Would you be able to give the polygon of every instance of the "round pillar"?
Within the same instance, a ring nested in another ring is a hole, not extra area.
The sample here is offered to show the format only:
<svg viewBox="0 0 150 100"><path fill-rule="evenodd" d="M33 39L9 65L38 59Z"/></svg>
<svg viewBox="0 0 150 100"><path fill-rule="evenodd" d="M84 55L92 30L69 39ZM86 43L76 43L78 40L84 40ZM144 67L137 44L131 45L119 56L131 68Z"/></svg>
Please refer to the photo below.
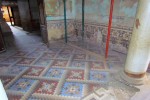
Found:
<svg viewBox="0 0 150 100"><path fill-rule="evenodd" d="M143 84L139 81L142 81L144 77L147 70L150 59L150 0L139 0L139 4L137 10L136 18L132 35L130 43L129 48L125 65L124 76L123 78L129 82L129 83L138 84Z"/></svg>

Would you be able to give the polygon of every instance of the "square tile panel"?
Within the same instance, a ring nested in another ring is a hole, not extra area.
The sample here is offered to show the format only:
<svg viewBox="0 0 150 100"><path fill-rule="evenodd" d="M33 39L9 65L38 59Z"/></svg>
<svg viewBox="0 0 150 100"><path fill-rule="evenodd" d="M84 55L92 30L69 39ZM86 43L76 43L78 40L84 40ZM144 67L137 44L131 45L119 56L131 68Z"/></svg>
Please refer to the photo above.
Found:
<svg viewBox="0 0 150 100"><path fill-rule="evenodd" d="M32 58L23 58L22 60L17 63L18 64L25 64L29 65L36 59Z"/></svg>
<svg viewBox="0 0 150 100"><path fill-rule="evenodd" d="M47 66L51 63L51 60L49 59L41 59L37 60L34 64L35 65L46 67Z"/></svg>
<svg viewBox="0 0 150 100"><path fill-rule="evenodd" d="M16 75L14 76L18 75L28 68L28 67L21 66L17 65L16 67L16 65L14 66L9 68L8 72L6 73L10 75Z"/></svg>
<svg viewBox="0 0 150 100"><path fill-rule="evenodd" d="M88 85L88 89L89 93L90 93L97 90L102 87L101 84L99 84L89 83Z"/></svg>
<svg viewBox="0 0 150 100"><path fill-rule="evenodd" d="M7 58L5 57L0 57L0 64L1 62L2 61L3 61Z"/></svg>
<svg viewBox="0 0 150 100"><path fill-rule="evenodd" d="M17 51L19 52L15 52L17 53L12 56L21 56L22 57L26 55L28 53L24 51Z"/></svg>
<svg viewBox="0 0 150 100"><path fill-rule="evenodd" d="M69 59L71 55L68 53L60 53L57 57L57 58L62 59Z"/></svg>
<svg viewBox="0 0 150 100"><path fill-rule="evenodd" d="M33 52L29 54L28 53L27 57L34 58L36 58L40 56L42 52Z"/></svg>
<svg viewBox="0 0 150 100"><path fill-rule="evenodd" d="M48 52L55 53L59 52L61 50L58 48L50 48L48 51Z"/></svg>
<svg viewBox="0 0 150 100"><path fill-rule="evenodd" d="M1 62L4 63L12 64L19 60L21 58L17 57L10 57L6 59Z"/></svg>
<svg viewBox="0 0 150 100"><path fill-rule="evenodd" d="M29 79L23 78L21 78L17 80L14 84L10 86L8 90L16 91L24 93L28 91L29 91L29 90L36 80Z"/></svg>
<svg viewBox="0 0 150 100"><path fill-rule="evenodd" d="M52 67L66 67L68 61L64 60L55 60L53 64L52 63Z"/></svg>
<svg viewBox="0 0 150 100"><path fill-rule="evenodd" d="M104 63L102 62L89 62L90 68L93 69L105 69Z"/></svg>
<svg viewBox="0 0 150 100"><path fill-rule="evenodd" d="M8 69L9 71L10 65L8 64L0 64L0 75L3 74L7 73Z"/></svg>
<svg viewBox="0 0 150 100"><path fill-rule="evenodd" d="M73 59L80 60L86 60L86 55L84 54L75 54L73 58Z"/></svg>
<svg viewBox="0 0 150 100"><path fill-rule="evenodd" d="M27 76L39 76L42 72L44 69L44 67L32 67L30 68L26 71L24 75Z"/></svg>
<svg viewBox="0 0 150 100"><path fill-rule="evenodd" d="M41 81L36 88L33 94L36 94L34 93L39 94L48 95L52 95L55 91L56 88L58 84L58 81L48 81L44 80L46 81Z"/></svg>
<svg viewBox="0 0 150 100"><path fill-rule="evenodd" d="M60 52L63 53L67 53L71 54L73 51L73 49L69 48L66 48Z"/></svg>
<svg viewBox="0 0 150 100"><path fill-rule="evenodd" d="M21 95L17 95L7 94L8 100L21 100L22 96Z"/></svg>
<svg viewBox="0 0 150 100"><path fill-rule="evenodd" d="M44 59L50 59L55 58L53 57L57 54L53 53L44 53L41 58Z"/></svg>
<svg viewBox="0 0 150 100"><path fill-rule="evenodd" d="M85 52L81 50L75 50L75 54L85 54Z"/></svg>
<svg viewBox="0 0 150 100"><path fill-rule="evenodd" d="M43 76L50 78L61 78L63 74L65 71L66 70L55 68L50 68L46 74Z"/></svg>
<svg viewBox="0 0 150 100"><path fill-rule="evenodd" d="M90 71L89 80L96 81L104 82L108 82L109 73L107 72L101 71L103 72L99 71Z"/></svg>
<svg viewBox="0 0 150 100"><path fill-rule="evenodd" d="M13 76L0 76L0 78L4 86L8 85L14 78Z"/></svg>
<svg viewBox="0 0 150 100"><path fill-rule="evenodd" d="M85 68L85 62L83 61L72 61L70 66L69 67L81 68Z"/></svg>
<svg viewBox="0 0 150 100"><path fill-rule="evenodd" d="M80 80L84 80L84 70L69 70L67 75L67 79L73 79Z"/></svg>
<svg viewBox="0 0 150 100"><path fill-rule="evenodd" d="M61 93L62 96L66 96L77 97L81 98L83 96L82 92L83 94L83 86L85 86L81 83L69 82L65 82L62 88Z"/></svg>

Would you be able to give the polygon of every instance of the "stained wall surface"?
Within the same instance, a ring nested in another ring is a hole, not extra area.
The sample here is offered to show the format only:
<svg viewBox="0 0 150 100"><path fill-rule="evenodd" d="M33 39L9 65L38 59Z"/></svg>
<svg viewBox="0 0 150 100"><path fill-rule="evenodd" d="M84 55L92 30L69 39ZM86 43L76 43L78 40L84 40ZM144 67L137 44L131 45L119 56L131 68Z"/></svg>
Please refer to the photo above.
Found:
<svg viewBox="0 0 150 100"><path fill-rule="evenodd" d="M128 49L129 42L130 40L136 13L137 6L138 4L138 0L115 0L114 6L113 19L112 27L111 32L110 48L117 51L124 53L126 53ZM104 49L105 47L107 32L108 25L110 6L110 0L85 0L85 34L84 38L90 42L94 44L98 45L100 44ZM45 0L45 6L47 18L47 22L48 30L49 40L52 40L52 38L57 39L62 38L64 34L64 23L63 18L64 20L63 13L64 15L63 6L63 2L60 0ZM80 35L81 34L82 26L82 0L65 0L67 1L66 6L67 4L67 21L68 33L74 33L76 29Z"/></svg>

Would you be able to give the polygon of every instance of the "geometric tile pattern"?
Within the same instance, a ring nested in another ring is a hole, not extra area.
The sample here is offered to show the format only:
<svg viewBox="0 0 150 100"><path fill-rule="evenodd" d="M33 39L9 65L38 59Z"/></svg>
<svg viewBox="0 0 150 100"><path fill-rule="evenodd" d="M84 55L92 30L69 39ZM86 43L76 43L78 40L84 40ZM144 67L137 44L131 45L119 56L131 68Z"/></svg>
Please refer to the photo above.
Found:
<svg viewBox="0 0 150 100"><path fill-rule="evenodd" d="M24 92L22 93L29 91L29 90L34 82L35 82L35 80L22 78L18 80L11 86L10 87L8 90L19 91L20 92Z"/></svg>
<svg viewBox="0 0 150 100"><path fill-rule="evenodd" d="M26 71L24 75L27 76L39 76L44 69L43 67L32 67L30 68Z"/></svg>
<svg viewBox="0 0 150 100"><path fill-rule="evenodd" d="M102 86L99 84L107 83L109 74L105 71L105 67L104 63L99 61L99 59L95 60L90 60L88 56L89 54L85 52L75 48L69 46L65 47L58 46L57 48L48 48L40 45L32 49L31 48L32 52L25 49L22 52L21 50L16 53L15 51L13 55L11 55L0 62L0 68L2 72L1 74L0 72L0 77L5 87L8 92L8 97L13 99L11 100L18 100L26 98L29 98L26 100L42 100L46 99L49 100L53 100L55 96L56 100L61 100L62 97L66 100L68 99L66 98L73 98L71 99L77 98L79 99L85 96L86 93L89 93L97 88L99 88ZM8 70L4 70L2 69L7 69Z"/></svg>
<svg viewBox="0 0 150 100"><path fill-rule="evenodd" d="M105 69L105 67L103 63L104 62L91 62L90 65L91 68L94 69Z"/></svg>
<svg viewBox="0 0 150 100"><path fill-rule="evenodd" d="M41 81L38 85L33 94L35 93L38 94L43 94L47 95L45 94L50 95L51 94L52 95L54 93L55 89L57 86L58 82L56 81Z"/></svg>
<svg viewBox="0 0 150 100"><path fill-rule="evenodd" d="M94 71L90 71L89 80L100 81L100 82L104 82L108 81L109 75L109 73L107 72Z"/></svg>
<svg viewBox="0 0 150 100"><path fill-rule="evenodd" d="M84 80L84 70L69 70L68 74L66 75L68 76L67 79L75 79Z"/></svg>
<svg viewBox="0 0 150 100"><path fill-rule="evenodd" d="M65 83L64 83L61 93L62 96L66 96L77 97L82 97L83 88L83 84L79 83L67 82Z"/></svg>
<svg viewBox="0 0 150 100"><path fill-rule="evenodd" d="M45 77L54 78L61 78L64 73L65 70L61 69L54 68L50 68L46 74L45 73Z"/></svg>

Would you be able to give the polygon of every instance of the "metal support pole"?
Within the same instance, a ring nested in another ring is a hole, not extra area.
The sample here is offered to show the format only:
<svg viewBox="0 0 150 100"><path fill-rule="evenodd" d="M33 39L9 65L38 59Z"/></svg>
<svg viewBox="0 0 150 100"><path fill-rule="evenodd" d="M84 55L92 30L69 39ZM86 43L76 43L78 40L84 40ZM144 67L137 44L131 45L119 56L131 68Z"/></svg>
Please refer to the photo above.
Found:
<svg viewBox="0 0 150 100"><path fill-rule="evenodd" d="M62 0L64 1L64 21L65 33L65 42L67 43L68 42L67 37L67 27L66 14L66 0Z"/></svg>
<svg viewBox="0 0 150 100"><path fill-rule="evenodd" d="M109 46L110 39L110 35L112 23L113 9L114 4L114 0L111 0L110 9L109 21L108 26L108 32L107 36L106 47L105 58L109 57L108 56Z"/></svg>
<svg viewBox="0 0 150 100"><path fill-rule="evenodd" d="M86 1L82 0L82 41L84 38L84 16L85 12L84 14L84 8L85 2Z"/></svg>

